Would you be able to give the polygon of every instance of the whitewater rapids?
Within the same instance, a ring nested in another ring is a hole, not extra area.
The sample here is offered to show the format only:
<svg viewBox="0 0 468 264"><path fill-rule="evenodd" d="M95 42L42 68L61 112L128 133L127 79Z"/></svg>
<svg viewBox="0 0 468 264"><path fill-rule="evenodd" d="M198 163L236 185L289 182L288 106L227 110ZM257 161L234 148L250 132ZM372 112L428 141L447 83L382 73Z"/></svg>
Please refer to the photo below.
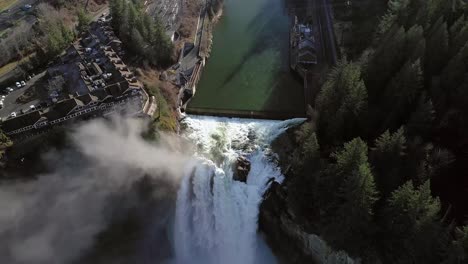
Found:
<svg viewBox="0 0 468 264"><path fill-rule="evenodd" d="M177 197L174 228L174 235L175 263L214 264L222 263L231 264L277 263L271 252L257 232L259 208L263 195L273 181L282 182L284 178L276 162L276 155L270 151L270 143L279 135L292 126L302 123L305 119L293 119L284 121L257 120L191 116L185 119L183 124L186 128L184 133L185 137L197 145L196 154L197 160L186 169L186 174L181 184ZM233 180L233 165L239 156L245 156L251 163L251 167L246 184Z"/></svg>

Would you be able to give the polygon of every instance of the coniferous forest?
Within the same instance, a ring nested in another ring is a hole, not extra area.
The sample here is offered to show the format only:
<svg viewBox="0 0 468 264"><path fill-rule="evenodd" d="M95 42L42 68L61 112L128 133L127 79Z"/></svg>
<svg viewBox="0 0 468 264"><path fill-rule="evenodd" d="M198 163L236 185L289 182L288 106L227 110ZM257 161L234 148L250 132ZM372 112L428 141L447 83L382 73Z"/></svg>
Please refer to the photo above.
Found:
<svg viewBox="0 0 468 264"><path fill-rule="evenodd" d="M310 120L296 132L297 149L291 159L292 167L287 180L288 202L304 229L319 234L336 249L346 250L352 257L360 258L366 263L468 263L468 10L468 6L464 1L432 0L411 0L369 1L354 1L351 14L353 42L345 46L342 58L329 74L316 99Z"/></svg>

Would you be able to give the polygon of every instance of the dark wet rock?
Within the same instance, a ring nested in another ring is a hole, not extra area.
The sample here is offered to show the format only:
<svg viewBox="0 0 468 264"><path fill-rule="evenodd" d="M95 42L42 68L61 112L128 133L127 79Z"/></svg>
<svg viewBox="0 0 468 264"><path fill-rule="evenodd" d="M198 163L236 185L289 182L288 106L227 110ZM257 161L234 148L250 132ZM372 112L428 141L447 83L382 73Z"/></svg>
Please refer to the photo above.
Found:
<svg viewBox="0 0 468 264"><path fill-rule="evenodd" d="M235 166L233 171L234 171L233 179L237 181L244 182L248 181L247 180L248 175L250 171L251 165L250 161L248 160L244 157L240 156L234 165Z"/></svg>
<svg viewBox="0 0 468 264"><path fill-rule="evenodd" d="M161 73L159 77L159 80L164 81L166 81L168 78L167 74L165 71Z"/></svg>

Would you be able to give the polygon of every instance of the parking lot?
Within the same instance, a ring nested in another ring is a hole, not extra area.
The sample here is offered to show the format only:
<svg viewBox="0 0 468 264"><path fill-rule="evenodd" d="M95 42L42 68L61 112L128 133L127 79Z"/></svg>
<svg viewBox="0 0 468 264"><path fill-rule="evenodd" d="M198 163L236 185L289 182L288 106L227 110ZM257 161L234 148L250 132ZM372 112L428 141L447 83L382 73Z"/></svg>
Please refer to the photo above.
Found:
<svg viewBox="0 0 468 264"><path fill-rule="evenodd" d="M30 110L30 105L37 105L40 103L39 99L34 99L29 102L22 104L17 103L17 99L27 91L34 83L45 75L45 72L37 75L32 78L26 82L26 86L18 89L15 87L10 87L15 89L14 91L5 95L6 96L3 102L3 107L0 111L0 118L4 120L9 117L12 112L16 112L19 116L21 110L26 111Z"/></svg>

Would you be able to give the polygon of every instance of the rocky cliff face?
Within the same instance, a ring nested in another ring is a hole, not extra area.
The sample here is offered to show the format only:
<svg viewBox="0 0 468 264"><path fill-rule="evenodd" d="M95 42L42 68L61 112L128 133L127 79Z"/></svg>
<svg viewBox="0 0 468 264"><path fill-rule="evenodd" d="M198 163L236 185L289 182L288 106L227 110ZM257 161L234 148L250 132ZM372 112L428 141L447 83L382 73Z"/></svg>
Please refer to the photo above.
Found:
<svg viewBox="0 0 468 264"><path fill-rule="evenodd" d="M212 18L216 16L221 12L223 8L224 0L212 0L211 3L209 12L210 16L210 18Z"/></svg>
<svg viewBox="0 0 468 264"><path fill-rule="evenodd" d="M327 245L327 243L318 236L314 234L307 233L302 227L290 206L288 206L288 201L287 197L289 192L295 192L288 184L288 179L295 176L289 173L289 159L294 148L294 131L289 131L277 139L273 145L280 158L280 165L286 177L286 179L282 185L274 182L271 187L266 193L263 201L260 207L259 224L259 228L265 235L267 242L278 257L281 263L312 263L349 264L360 263L350 258L344 251L335 251Z"/></svg>

